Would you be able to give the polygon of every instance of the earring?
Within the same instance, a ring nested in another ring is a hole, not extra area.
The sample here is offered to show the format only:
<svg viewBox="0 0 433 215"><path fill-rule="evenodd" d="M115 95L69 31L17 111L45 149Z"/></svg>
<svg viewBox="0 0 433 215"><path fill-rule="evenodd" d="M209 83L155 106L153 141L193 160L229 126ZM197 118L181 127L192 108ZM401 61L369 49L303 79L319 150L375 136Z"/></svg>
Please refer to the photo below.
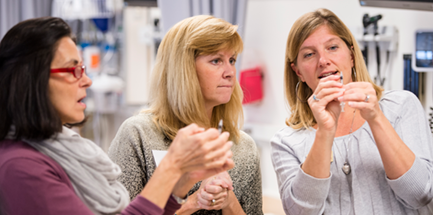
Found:
<svg viewBox="0 0 433 215"><path fill-rule="evenodd" d="M298 100L303 103L306 103L308 101L304 100L304 101L299 98L298 93L298 89L300 81L299 80L295 88L295 92Z"/></svg>
<svg viewBox="0 0 433 215"><path fill-rule="evenodd" d="M356 71L354 67L352 67L352 75L353 81L356 81Z"/></svg>

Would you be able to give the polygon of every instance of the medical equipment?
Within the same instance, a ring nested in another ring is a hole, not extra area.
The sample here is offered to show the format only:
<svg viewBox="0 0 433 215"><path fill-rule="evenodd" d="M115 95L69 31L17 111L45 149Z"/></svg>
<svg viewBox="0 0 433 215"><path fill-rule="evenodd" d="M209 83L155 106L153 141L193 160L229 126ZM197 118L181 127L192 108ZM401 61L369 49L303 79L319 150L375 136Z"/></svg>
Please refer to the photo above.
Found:
<svg viewBox="0 0 433 215"><path fill-rule="evenodd" d="M412 68L417 72L432 72L433 70L433 29L429 30L418 30L415 32L415 36L414 53L412 56Z"/></svg>
<svg viewBox="0 0 433 215"><path fill-rule="evenodd" d="M391 86L392 66L397 53L399 33L397 28L395 26L387 25L377 25L377 28L375 29L374 21L378 21L379 16L369 17L371 23L365 28L361 26L349 28L358 42L360 49L364 51L365 60L367 68L371 76L376 78L376 84L380 85L388 90L393 88Z"/></svg>
<svg viewBox="0 0 433 215"><path fill-rule="evenodd" d="M371 17L367 14L364 14L363 18L364 34L364 35L368 34L368 32L367 27L372 24L373 24L374 28L374 35L377 35L378 33L378 21L383 17L380 14L375 16Z"/></svg>
<svg viewBox="0 0 433 215"><path fill-rule="evenodd" d="M406 90L410 91L416 95L418 98L420 95L420 88L422 89L421 83L422 79L420 76L423 73L419 73L414 70L412 66L412 55L410 54L404 54L403 57L404 68L403 75L403 89Z"/></svg>
<svg viewBox="0 0 433 215"><path fill-rule="evenodd" d="M379 35L378 30L378 21L383 17L380 14L375 16L371 17L367 14L364 14L363 18L364 34L365 35L369 34L368 33L368 26L373 25L374 36ZM381 86L385 85L384 84L385 78L382 78L380 72L380 63L381 65L380 50L379 43L380 42L376 41L376 48L375 46L376 53L377 73L377 74L374 78L375 82ZM368 59L368 46L365 46L363 53L365 59ZM366 61L366 64L368 64L368 61Z"/></svg>

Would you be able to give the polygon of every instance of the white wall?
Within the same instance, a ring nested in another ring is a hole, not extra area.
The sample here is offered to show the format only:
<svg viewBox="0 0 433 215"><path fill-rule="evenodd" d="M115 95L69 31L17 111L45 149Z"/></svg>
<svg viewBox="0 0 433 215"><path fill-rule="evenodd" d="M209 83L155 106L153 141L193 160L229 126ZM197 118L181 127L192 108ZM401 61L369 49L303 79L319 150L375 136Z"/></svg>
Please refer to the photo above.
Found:
<svg viewBox="0 0 433 215"><path fill-rule="evenodd" d="M278 129L284 126L284 120L289 114L285 104L283 86L284 59L286 40L291 27L297 18L306 13L322 7L329 9L339 16L347 26L361 26L363 13L367 13L371 16L379 14L384 15L378 25L395 25L399 31L399 43L398 52L392 66L393 70L389 89L403 89L403 54L412 53L414 48L414 33L416 29L433 29L433 12L365 7L361 7L358 0L249 0L247 11L244 42L244 56L242 68L245 68L248 61L260 61L265 69L264 84L264 100L259 104L245 106L246 120L245 128L250 131L251 135L262 149L262 169L264 194L274 194L278 192L276 178L270 161L269 148L269 140Z"/></svg>

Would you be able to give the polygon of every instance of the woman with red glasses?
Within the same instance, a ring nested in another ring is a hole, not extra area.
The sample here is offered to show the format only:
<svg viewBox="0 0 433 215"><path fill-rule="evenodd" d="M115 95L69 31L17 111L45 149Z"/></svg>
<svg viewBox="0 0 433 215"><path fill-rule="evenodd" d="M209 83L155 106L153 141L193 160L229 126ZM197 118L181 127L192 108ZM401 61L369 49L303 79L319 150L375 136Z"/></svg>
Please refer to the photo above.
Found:
<svg viewBox="0 0 433 215"><path fill-rule="evenodd" d="M232 154L230 150L231 143L228 139L228 134L219 135L216 129L205 130L193 124L182 129L176 136L167 154L161 162L147 186L130 202L127 190L117 179L121 172L119 166L112 162L99 147L89 140L83 138L67 127L84 120L86 90L92 83L86 73L76 46L72 39L69 26L62 20L58 18L45 17L21 22L8 31L0 43L0 188L2 203L8 214L172 214L181 207L178 196L185 196L194 184L201 180L233 167Z"/></svg>

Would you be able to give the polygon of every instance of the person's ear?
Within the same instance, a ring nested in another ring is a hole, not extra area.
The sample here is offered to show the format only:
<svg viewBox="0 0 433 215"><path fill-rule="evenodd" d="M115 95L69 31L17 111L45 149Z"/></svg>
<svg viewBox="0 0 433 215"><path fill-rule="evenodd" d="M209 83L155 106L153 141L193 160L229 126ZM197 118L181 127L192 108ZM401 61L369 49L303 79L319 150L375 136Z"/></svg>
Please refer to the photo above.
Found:
<svg viewBox="0 0 433 215"><path fill-rule="evenodd" d="M299 78L300 78L302 82L305 82L304 78L300 72L299 71L299 70L294 63L291 63L291 67L294 72L295 70L295 72Z"/></svg>

